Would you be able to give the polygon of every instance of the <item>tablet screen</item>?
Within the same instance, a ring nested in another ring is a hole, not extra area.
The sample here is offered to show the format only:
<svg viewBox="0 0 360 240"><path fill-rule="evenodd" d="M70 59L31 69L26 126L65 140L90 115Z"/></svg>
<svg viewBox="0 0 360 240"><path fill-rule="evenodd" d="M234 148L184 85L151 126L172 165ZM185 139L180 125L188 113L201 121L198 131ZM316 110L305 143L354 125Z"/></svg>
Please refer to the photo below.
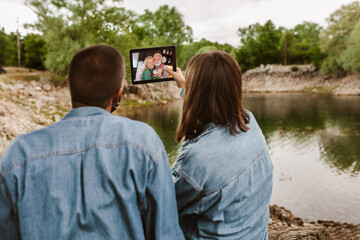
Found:
<svg viewBox="0 0 360 240"><path fill-rule="evenodd" d="M172 75L165 71L164 66L176 72L176 57L175 46L164 46L162 47L146 48L138 49L134 49L130 50L131 74L132 84L139 84L156 82L169 81L175 80L170 76Z"/></svg>

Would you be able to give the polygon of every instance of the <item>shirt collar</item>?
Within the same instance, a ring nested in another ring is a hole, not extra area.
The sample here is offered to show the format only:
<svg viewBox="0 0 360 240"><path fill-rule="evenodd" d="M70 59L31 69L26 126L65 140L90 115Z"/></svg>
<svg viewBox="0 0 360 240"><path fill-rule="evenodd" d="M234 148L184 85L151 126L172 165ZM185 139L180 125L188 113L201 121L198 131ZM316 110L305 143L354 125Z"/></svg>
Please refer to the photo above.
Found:
<svg viewBox="0 0 360 240"><path fill-rule="evenodd" d="M193 139L191 139L195 142L205 135L215 130L229 126L227 125L225 126L221 125L216 125L215 123L211 122L207 124L206 124L204 128L205 130L199 135Z"/></svg>
<svg viewBox="0 0 360 240"><path fill-rule="evenodd" d="M75 108L73 109L64 116L62 120L67 120L73 118L79 118L91 116L100 115L104 115L111 114L103 108L91 106L86 106L88 107L81 107Z"/></svg>

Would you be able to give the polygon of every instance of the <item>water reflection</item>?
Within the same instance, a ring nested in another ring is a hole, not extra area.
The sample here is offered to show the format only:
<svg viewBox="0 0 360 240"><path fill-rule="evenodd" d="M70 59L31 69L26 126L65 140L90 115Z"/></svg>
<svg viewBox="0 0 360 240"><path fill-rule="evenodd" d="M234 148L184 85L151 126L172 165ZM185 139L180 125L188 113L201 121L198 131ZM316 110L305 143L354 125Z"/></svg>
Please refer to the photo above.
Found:
<svg viewBox="0 0 360 240"><path fill-rule="evenodd" d="M139 120L147 123L154 128L157 133L161 139L163 143L167 153L171 165L175 161L179 153L181 145L175 141L176 132L180 122L180 118L182 103L182 101L177 101L175 102L161 106L156 106L148 108L135 109L131 112L124 115L125 116L135 120Z"/></svg>
<svg viewBox="0 0 360 240"><path fill-rule="evenodd" d="M291 133L291 139L298 144L305 142L314 134L320 136L321 159L337 169L341 171L350 171L355 174L359 174L360 170L360 101L360 97L348 97L322 96L310 94L293 94L278 94L248 95L245 99L247 109L253 112L267 139L275 132Z"/></svg>
<svg viewBox="0 0 360 240"><path fill-rule="evenodd" d="M342 97L306 94L295 94L246 94L245 99L245 107L253 112L266 138L275 167L274 174L274 184L271 202L289 208L294 214L307 220L327 219L344 222L360 223L360 97ZM175 161L178 155L180 146L174 139L179 122L182 101L167 105L135 110L126 116L146 122L154 128L162 140L171 163Z"/></svg>

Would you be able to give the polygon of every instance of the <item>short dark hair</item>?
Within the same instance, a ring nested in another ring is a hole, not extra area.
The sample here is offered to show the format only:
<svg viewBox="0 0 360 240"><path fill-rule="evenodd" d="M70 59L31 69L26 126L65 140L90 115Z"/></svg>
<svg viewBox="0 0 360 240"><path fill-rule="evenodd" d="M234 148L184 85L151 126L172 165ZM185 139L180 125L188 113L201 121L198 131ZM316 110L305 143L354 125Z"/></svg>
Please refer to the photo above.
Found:
<svg viewBox="0 0 360 240"><path fill-rule="evenodd" d="M69 85L72 101L91 106L96 106L104 108L110 103L111 98L122 86L123 81L125 77L125 64L122 55L114 48L110 46L101 44L88 47L81 50L75 54L70 64L68 77L69 79Z"/></svg>
<svg viewBox="0 0 360 240"><path fill-rule="evenodd" d="M250 118L243 105L241 70L236 60L229 53L218 51L211 51L196 55L190 59L186 66L185 85L185 93L181 121L179 128L176 135L176 140L179 141L183 138L187 140L195 138L203 132L207 124L212 122L218 125L229 126L229 130L230 134L235 135L241 131L245 132L249 129L247 125Z"/></svg>

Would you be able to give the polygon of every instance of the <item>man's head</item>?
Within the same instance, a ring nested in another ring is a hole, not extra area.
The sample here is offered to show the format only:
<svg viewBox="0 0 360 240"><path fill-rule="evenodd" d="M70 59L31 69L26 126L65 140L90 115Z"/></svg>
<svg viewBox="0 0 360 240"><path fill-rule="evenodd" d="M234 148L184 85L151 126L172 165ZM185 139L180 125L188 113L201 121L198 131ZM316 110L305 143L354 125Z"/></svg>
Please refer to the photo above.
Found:
<svg viewBox="0 0 360 240"><path fill-rule="evenodd" d="M153 57L155 62L155 66L157 67L161 65L162 61L162 55L159 53L155 53Z"/></svg>
<svg viewBox="0 0 360 240"><path fill-rule="evenodd" d="M120 93L125 75L125 64L122 55L117 50L110 46L106 45L95 45L83 49L76 53L70 64L68 78L69 86L73 105L94 106L104 108L108 107L116 94Z"/></svg>

